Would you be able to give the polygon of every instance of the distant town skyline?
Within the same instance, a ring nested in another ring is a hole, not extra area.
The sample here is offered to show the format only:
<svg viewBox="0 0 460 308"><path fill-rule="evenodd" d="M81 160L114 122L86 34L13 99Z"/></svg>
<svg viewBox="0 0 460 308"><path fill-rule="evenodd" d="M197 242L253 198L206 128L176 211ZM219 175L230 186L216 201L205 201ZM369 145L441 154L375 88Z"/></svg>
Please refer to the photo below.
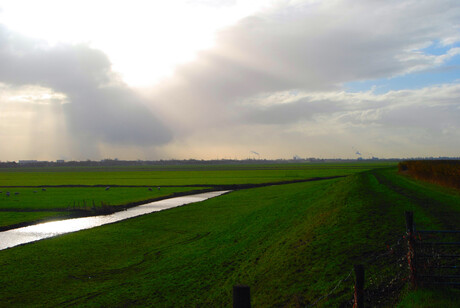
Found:
<svg viewBox="0 0 460 308"><path fill-rule="evenodd" d="M0 4L0 161L37 160L99 160L105 157L117 157L121 160L202 159L269 159L305 157L356 159L361 158L460 157L460 3L455 0L386 1L352 0L325 1L309 0L230 0L112 1L2 0Z"/></svg>

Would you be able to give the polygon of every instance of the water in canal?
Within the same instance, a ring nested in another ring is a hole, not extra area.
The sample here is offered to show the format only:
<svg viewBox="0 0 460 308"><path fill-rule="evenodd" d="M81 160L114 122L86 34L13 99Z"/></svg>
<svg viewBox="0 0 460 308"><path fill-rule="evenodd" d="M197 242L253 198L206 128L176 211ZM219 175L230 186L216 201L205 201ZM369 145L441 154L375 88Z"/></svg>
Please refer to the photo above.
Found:
<svg viewBox="0 0 460 308"><path fill-rule="evenodd" d="M64 220L44 223L16 229L0 232L0 250L59 235L95 227L154 212L175 207L186 204L198 202L224 194L229 191L217 191L167 199L141 205L108 215L95 216Z"/></svg>

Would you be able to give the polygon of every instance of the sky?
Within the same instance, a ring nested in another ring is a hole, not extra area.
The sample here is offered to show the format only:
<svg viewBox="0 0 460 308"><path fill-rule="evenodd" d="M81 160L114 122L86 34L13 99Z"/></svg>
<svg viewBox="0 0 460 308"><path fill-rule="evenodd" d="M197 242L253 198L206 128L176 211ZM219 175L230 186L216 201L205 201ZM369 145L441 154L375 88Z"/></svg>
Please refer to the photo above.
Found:
<svg viewBox="0 0 460 308"><path fill-rule="evenodd" d="M268 159L300 157L339 158L390 158L460 156L460 2L456 0L222 0L116 1L0 0L0 161L35 160L97 160L106 158L155 160L160 159Z"/></svg>

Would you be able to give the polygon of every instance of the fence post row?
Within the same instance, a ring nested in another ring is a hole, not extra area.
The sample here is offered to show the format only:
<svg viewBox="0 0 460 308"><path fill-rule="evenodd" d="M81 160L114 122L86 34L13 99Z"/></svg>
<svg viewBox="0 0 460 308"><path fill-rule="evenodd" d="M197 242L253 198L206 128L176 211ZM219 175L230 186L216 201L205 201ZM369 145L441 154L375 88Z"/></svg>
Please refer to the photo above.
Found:
<svg viewBox="0 0 460 308"><path fill-rule="evenodd" d="M364 266L361 264L357 265L354 265L354 270L356 279L355 282L354 303L353 307L356 308L364 308Z"/></svg>
<svg viewBox="0 0 460 308"><path fill-rule="evenodd" d="M410 280L412 287L416 287L418 283L418 274L416 264L416 233L412 211L405 211L406 230L406 234L408 249L407 256L408 264L410 271ZM354 270L356 278L355 282L354 301L354 308L364 308L364 267L361 263L357 265L354 265ZM235 285L233 288L233 308L250 308L250 290L249 286L243 285ZM420 230L419 233L460 233L460 231L455 231L433 230L429 231L425 230ZM460 245L460 242L437 242L427 244L452 245ZM454 255L440 255L437 257L450 258L458 258L460 256L458 253ZM451 275L447 276L434 276L432 277L445 278L460 278L460 275ZM457 266L442 266L441 268L450 268L457 269ZM448 282L445 284L460 285L460 282ZM424 277L422 272L420 278ZM420 281L421 284L424 281Z"/></svg>
<svg viewBox="0 0 460 308"><path fill-rule="evenodd" d="M408 252L407 256L410 273L410 279L412 287L416 287L417 283L416 260L416 246L415 248L416 243L415 230L413 220L413 212L409 211L405 211L406 229L406 234L408 242Z"/></svg>

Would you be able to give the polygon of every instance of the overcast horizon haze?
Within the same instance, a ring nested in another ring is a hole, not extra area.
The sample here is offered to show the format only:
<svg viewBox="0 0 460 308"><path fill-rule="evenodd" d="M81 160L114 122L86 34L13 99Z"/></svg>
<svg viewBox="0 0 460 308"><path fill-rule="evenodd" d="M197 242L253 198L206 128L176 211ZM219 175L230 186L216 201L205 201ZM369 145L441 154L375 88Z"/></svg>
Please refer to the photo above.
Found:
<svg viewBox="0 0 460 308"><path fill-rule="evenodd" d="M270 159L299 157L338 158L357 158L460 157L460 2L456 0L335 0L331 1L273 0L228 0L114 1L0 0L0 161L35 160L99 160L105 158L128 160L193 159Z"/></svg>

